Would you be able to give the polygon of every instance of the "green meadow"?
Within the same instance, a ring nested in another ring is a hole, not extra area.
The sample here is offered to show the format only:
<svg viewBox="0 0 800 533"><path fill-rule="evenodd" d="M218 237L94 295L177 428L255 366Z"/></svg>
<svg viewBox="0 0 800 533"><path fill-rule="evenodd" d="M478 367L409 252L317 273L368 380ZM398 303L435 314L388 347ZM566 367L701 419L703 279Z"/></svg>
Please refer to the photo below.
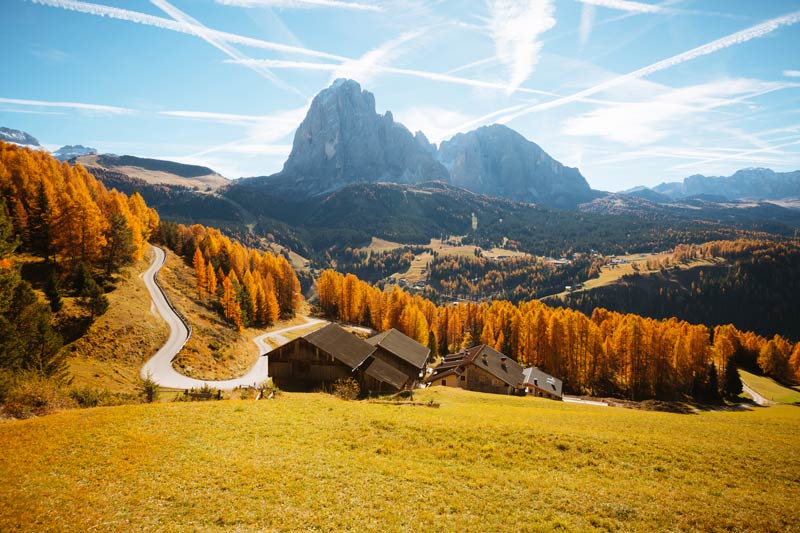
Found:
<svg viewBox="0 0 800 533"><path fill-rule="evenodd" d="M415 406L362 401L348 402L323 394L281 394L275 400L153 404L66 411L44 418L0 423L0 478L0 531L24 530L85 531L246 531L250 530L373 531L743 531L800 531L800 407L786 406L686 415L559 403L541 399L497 396L436 387L415 394Z"/></svg>

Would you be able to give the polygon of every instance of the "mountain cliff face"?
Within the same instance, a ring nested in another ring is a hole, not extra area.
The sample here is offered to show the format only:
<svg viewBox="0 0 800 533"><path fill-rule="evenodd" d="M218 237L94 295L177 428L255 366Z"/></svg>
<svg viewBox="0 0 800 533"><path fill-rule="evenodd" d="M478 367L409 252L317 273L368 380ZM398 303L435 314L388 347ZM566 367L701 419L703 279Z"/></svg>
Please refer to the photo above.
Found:
<svg viewBox="0 0 800 533"><path fill-rule="evenodd" d="M362 89L356 81L339 79L315 97L305 118L296 131L292 151L281 172L269 180L276 185L313 195L335 190L351 183L363 182L372 183L384 181L406 183L448 179L447 171L435 158L424 136L415 138L403 125L395 122L390 111L381 116L376 113L374 95Z"/></svg>
<svg viewBox="0 0 800 533"><path fill-rule="evenodd" d="M508 127L496 124L458 135L442 143L439 152L439 158L450 173L451 184L475 192L525 202L542 203L558 207L575 207L576 204L590 200L597 196L577 169L566 167L551 157L537 145Z"/></svg>
<svg viewBox="0 0 800 533"><path fill-rule="evenodd" d="M709 177L702 175L694 175L686 178L681 182L664 183L652 188L657 192L675 199L701 195L712 195L732 200L737 199L778 199L794 197L800 197L800 171L782 173L763 168L741 169L729 177Z"/></svg>

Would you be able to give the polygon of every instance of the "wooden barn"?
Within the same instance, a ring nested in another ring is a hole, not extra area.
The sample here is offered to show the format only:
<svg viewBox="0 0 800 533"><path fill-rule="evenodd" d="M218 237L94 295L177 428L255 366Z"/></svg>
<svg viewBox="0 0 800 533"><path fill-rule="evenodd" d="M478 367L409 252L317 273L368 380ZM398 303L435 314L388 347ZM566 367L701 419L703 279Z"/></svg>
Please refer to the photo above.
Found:
<svg viewBox="0 0 800 533"><path fill-rule="evenodd" d="M416 364L426 365L429 353L427 349L399 332L376 335L374 343L362 340L335 324L329 324L324 327L296 339L268 353L269 375L277 386L286 390L307 390L327 389L338 379L352 377L358 381L363 392L395 392L414 387L419 379L420 368ZM420 363L421 351L425 351L424 360Z"/></svg>
<svg viewBox="0 0 800 533"><path fill-rule="evenodd" d="M487 345L479 345L461 352L444 357L441 363L426 380L430 385L458 387L468 390L491 393L508 394L524 394L523 377L523 369L517 362Z"/></svg>
<svg viewBox="0 0 800 533"><path fill-rule="evenodd" d="M401 389L412 389L416 387L424 376L430 355L430 349L397 330L393 328L369 338L366 342L376 347L373 357L384 362L403 373L407 378Z"/></svg>
<svg viewBox="0 0 800 533"><path fill-rule="evenodd" d="M523 385L527 394L539 397L545 397L557 400L563 400L562 387L562 381L546 373L535 367L529 367L523 371Z"/></svg>

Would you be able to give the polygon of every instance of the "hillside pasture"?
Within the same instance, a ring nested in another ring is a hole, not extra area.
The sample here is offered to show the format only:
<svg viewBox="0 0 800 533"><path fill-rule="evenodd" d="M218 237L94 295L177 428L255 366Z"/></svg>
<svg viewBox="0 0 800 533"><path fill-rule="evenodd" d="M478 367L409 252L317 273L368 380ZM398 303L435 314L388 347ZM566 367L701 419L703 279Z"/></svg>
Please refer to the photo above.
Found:
<svg viewBox="0 0 800 533"><path fill-rule="evenodd" d="M778 383L769 377L756 375L740 369L740 376L743 382L751 388L757 393L771 401L782 403L800 403L800 387L786 387Z"/></svg>
<svg viewBox="0 0 800 533"><path fill-rule="evenodd" d="M38 419L0 423L0 475L5 482L0 495L0 530L117 531L121 530L230 531L270 530L443 531L800 531L800 457L795 453L800 426L800 408L781 405L742 412L713 412L685 415L569 404L540 399L497 396L436 387L415 394L415 406L362 401L348 402L323 394L281 394L275 400L156 404L69 411Z"/></svg>

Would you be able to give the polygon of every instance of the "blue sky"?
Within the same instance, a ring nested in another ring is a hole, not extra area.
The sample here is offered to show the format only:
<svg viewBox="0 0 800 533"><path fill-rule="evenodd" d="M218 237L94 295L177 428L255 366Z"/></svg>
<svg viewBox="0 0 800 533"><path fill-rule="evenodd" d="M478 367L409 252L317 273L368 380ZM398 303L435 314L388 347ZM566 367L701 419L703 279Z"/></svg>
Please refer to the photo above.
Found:
<svg viewBox="0 0 800 533"><path fill-rule="evenodd" d="M207 165L232 178L278 172L290 150L293 133L313 96L337 77L351 77L375 94L378 112L392 111L396 120L438 142L481 125L501 122L516 130L567 165L578 166L594 189L616 190L680 179L691 174L727 175L740 168L759 166L782 170L800 169L800 2L736 0L638 2L625 0L490 0L484 1L356 0L100 0L96 3L73 0L3 0L0 30L5 46L0 64L5 75L0 88L0 125L29 131L49 147L80 143L107 152L164 158Z"/></svg>

